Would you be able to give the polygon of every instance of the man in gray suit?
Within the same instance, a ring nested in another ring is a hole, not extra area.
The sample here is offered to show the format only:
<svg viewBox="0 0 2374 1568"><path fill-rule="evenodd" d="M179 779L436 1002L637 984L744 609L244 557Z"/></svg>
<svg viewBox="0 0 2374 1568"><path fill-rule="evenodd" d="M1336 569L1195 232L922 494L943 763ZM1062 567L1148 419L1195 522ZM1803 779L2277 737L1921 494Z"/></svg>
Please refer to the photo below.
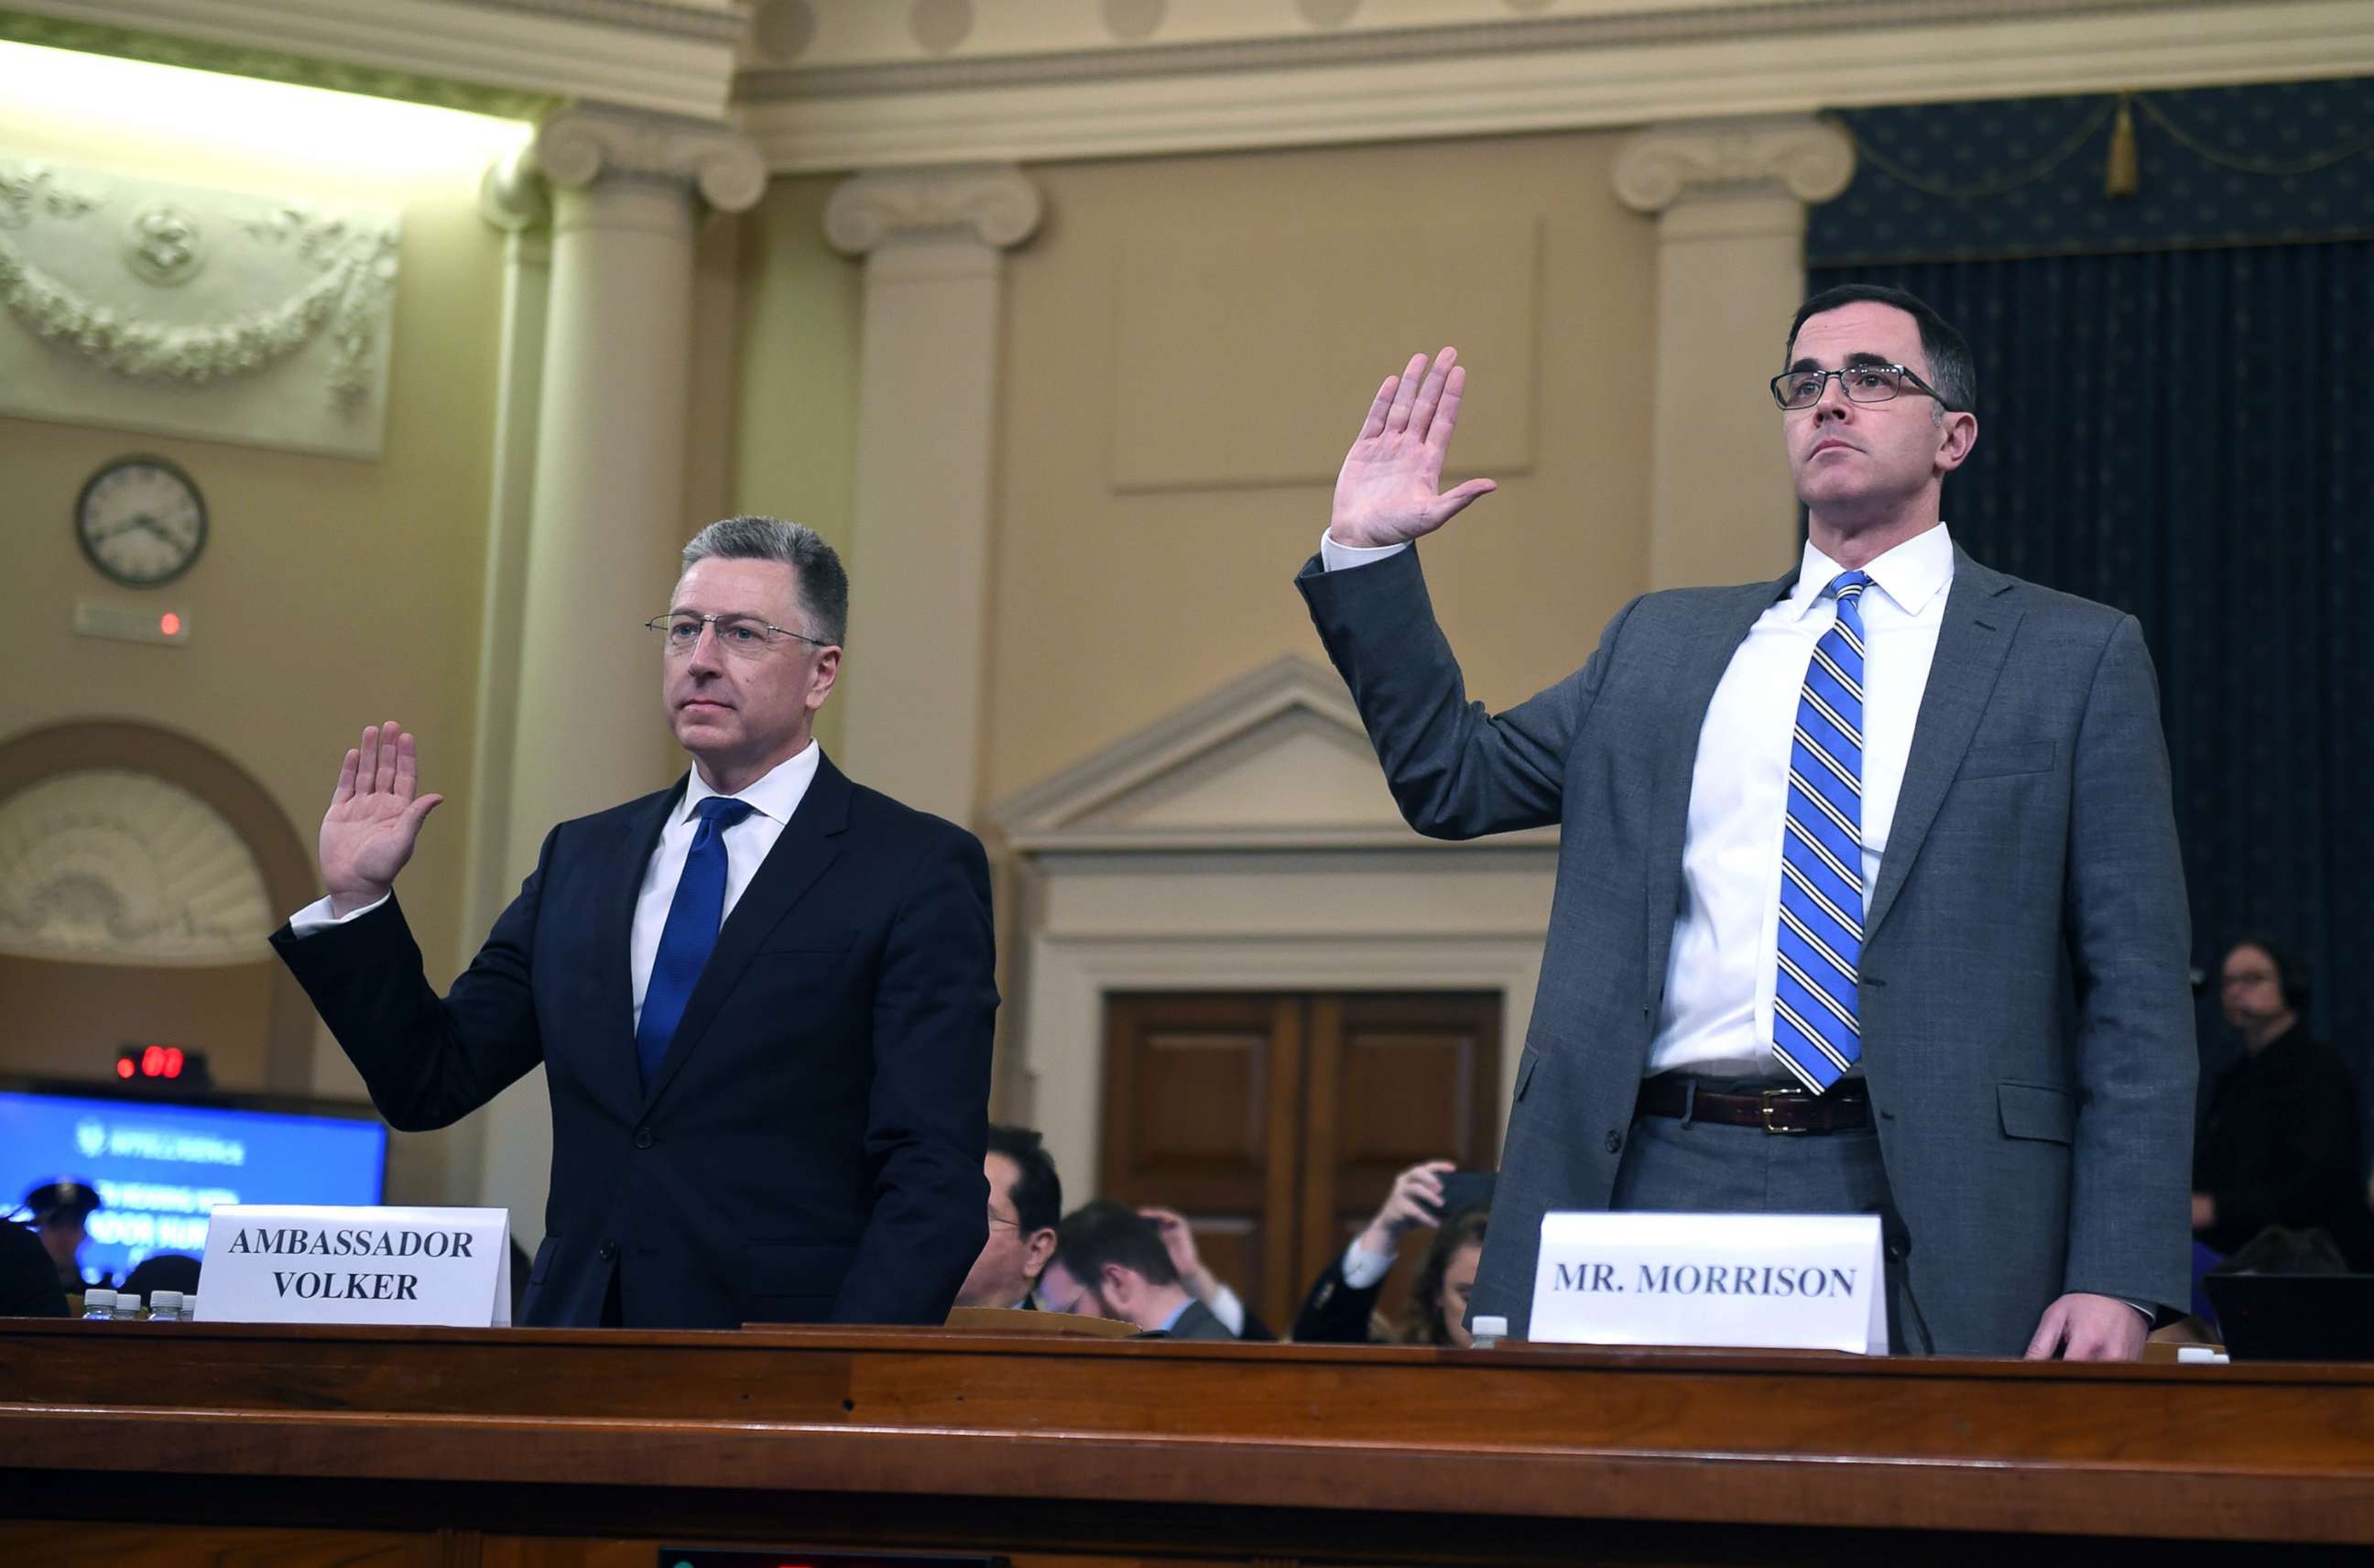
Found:
<svg viewBox="0 0 2374 1568"><path fill-rule="evenodd" d="M2152 668L2133 618L1989 571L1956 548L1939 517L1942 485L1976 441L1975 372L1961 336L1910 294L1854 285L1809 299L1792 325L1773 395L1809 534L1799 568L1775 583L1647 594L1621 609L1580 672L1497 717L1468 701L1411 547L1494 486L1479 478L1437 493L1466 376L1451 348L1385 381L1343 466L1322 548L1297 580L1413 827L1444 839L1563 823L1558 877L1536 1008L1518 1070L1491 1232L1471 1308L1525 1328L1544 1212L1587 1208L1880 1214L1887 1244L1891 1344L1940 1353L2132 1360L2157 1309L2187 1300L2187 1166L2196 1063L2187 975L2188 922Z"/></svg>

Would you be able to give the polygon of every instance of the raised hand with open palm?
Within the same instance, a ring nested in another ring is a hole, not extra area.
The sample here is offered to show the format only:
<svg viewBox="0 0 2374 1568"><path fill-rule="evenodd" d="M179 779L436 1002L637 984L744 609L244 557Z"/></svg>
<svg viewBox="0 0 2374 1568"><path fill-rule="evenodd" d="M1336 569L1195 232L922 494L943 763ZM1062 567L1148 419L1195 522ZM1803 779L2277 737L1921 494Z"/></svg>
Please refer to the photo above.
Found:
<svg viewBox="0 0 2374 1568"><path fill-rule="evenodd" d="M424 819L443 799L442 795L418 795L417 747L414 737L393 721L363 730L359 746L346 754L331 805L323 820L317 847L333 916L343 916L386 896L397 873L409 861Z"/></svg>
<svg viewBox="0 0 2374 1568"><path fill-rule="evenodd" d="M1445 347L1429 366L1426 355L1414 355L1403 372L1385 379L1339 472L1328 534L1339 545L1371 548L1405 543L1433 532L1473 501L1498 488L1489 478L1474 478L1439 494L1444 460L1464 394L1466 370L1456 364L1456 349Z"/></svg>

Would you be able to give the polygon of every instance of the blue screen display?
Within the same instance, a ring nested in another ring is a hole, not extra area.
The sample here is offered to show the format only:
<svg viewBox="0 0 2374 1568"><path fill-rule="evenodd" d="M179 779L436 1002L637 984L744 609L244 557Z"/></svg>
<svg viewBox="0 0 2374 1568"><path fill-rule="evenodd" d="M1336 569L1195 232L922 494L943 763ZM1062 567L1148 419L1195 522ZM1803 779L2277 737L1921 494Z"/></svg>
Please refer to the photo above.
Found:
<svg viewBox="0 0 2374 1568"><path fill-rule="evenodd" d="M0 1091L0 1213L38 1185L65 1177L86 1181L99 1192L105 1206L89 1215L80 1262L87 1278L122 1277L132 1266L156 1251L203 1255L210 1211L218 1204L375 1205L382 1201L388 1130L379 1120Z"/></svg>

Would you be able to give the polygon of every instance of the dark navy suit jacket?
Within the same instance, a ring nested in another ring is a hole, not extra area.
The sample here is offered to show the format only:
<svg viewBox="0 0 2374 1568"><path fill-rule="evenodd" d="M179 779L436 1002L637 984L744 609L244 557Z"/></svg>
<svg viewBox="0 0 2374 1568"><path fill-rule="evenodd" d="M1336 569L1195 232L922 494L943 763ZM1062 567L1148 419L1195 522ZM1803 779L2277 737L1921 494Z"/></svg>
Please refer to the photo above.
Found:
<svg viewBox="0 0 2374 1568"><path fill-rule="evenodd" d="M546 1067L555 1138L546 1237L535 1256L522 1321L534 1326L596 1326L615 1273L625 1326L716 1327L754 1321L940 1324L986 1237L983 1156L995 992L991 902L984 852L970 832L853 784L824 759L805 798L729 915L649 1091L639 1081L632 1032L629 934L637 895L667 814L681 801L683 784L553 830L523 889L446 997L435 995L395 900L352 922L298 939L284 926L272 940L362 1075L380 1111L399 1130L428 1130L458 1121L540 1063Z"/></svg>

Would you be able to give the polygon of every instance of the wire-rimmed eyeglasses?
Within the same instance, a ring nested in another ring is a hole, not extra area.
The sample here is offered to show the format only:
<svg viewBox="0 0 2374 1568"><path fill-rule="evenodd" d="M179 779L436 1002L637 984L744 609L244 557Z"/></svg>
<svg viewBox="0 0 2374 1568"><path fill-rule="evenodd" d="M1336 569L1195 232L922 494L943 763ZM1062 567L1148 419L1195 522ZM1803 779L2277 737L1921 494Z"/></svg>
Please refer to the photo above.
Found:
<svg viewBox="0 0 2374 1568"><path fill-rule="evenodd" d="M732 613L708 614L676 612L652 618L642 624L659 635L667 654L688 654L699 642L704 627L713 627L716 645L727 654L755 657L789 637L819 647L832 646L826 641L764 621L757 616Z"/></svg>
<svg viewBox="0 0 2374 1568"><path fill-rule="evenodd" d="M1868 405L1890 401L1909 391L1935 399L1943 407L1951 408L1944 395L1907 367L1890 364L1860 364L1838 370L1798 370L1786 371L1771 379L1769 386L1776 404L1784 410L1795 411L1812 407L1819 402L1830 379L1836 378L1849 401Z"/></svg>

